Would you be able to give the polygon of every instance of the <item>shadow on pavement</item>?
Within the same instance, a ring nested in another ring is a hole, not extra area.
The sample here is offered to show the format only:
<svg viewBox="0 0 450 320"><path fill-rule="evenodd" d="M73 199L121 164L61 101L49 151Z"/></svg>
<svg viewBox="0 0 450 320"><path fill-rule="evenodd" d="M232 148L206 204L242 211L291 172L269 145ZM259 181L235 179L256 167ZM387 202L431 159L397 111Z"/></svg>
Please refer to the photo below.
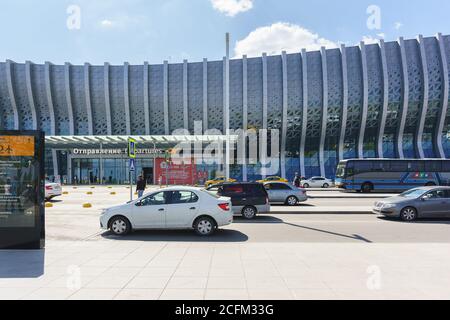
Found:
<svg viewBox="0 0 450 320"><path fill-rule="evenodd" d="M36 278L44 274L45 250L0 250L0 278Z"/></svg>
<svg viewBox="0 0 450 320"><path fill-rule="evenodd" d="M248 236L236 230L222 229L218 229L212 236L204 237L196 235L193 230L142 230L136 231L126 236L117 236L108 231L103 233L101 236L107 239L134 241L178 241L182 242L186 241L191 242L244 242L248 240Z"/></svg>
<svg viewBox="0 0 450 320"><path fill-rule="evenodd" d="M283 223L283 220L272 216L266 215L257 215L254 219L250 220L248 220L242 217L234 217L233 224L248 224L267 223Z"/></svg>

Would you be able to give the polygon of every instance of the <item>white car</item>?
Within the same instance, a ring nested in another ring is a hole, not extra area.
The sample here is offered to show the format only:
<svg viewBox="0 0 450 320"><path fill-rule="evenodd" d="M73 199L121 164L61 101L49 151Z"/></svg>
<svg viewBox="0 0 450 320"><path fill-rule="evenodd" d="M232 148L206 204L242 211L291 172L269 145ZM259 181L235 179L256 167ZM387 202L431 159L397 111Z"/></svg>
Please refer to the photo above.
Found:
<svg viewBox="0 0 450 320"><path fill-rule="evenodd" d="M333 181L324 177L313 177L311 178L306 180L302 180L301 182L301 186L305 188L311 188L309 187L318 188L329 188L329 187L334 185Z"/></svg>
<svg viewBox="0 0 450 320"><path fill-rule="evenodd" d="M57 196L61 196L62 192L62 188L60 183L56 183L45 180L45 200L50 200L55 197Z"/></svg>
<svg viewBox="0 0 450 320"><path fill-rule="evenodd" d="M100 216L100 224L102 229L108 229L116 235L125 235L133 230L146 229L194 229L197 234L203 236L210 236L218 227L231 224L233 220L233 212L231 206L231 199L227 197L219 197L199 188L178 186L160 189L151 193L145 195L140 198L125 204L105 209Z"/></svg>

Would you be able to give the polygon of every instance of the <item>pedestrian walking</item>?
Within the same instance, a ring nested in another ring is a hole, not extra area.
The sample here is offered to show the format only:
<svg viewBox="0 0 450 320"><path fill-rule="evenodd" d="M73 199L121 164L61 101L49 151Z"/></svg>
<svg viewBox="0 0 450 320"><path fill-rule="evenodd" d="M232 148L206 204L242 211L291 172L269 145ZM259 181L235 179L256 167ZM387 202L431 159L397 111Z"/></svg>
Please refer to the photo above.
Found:
<svg viewBox="0 0 450 320"><path fill-rule="evenodd" d="M294 185L298 188L300 187L301 183L301 179L298 173L296 171L295 176L293 182Z"/></svg>
<svg viewBox="0 0 450 320"><path fill-rule="evenodd" d="M138 198L141 198L146 188L146 182L140 174L138 177L136 188L138 194Z"/></svg>

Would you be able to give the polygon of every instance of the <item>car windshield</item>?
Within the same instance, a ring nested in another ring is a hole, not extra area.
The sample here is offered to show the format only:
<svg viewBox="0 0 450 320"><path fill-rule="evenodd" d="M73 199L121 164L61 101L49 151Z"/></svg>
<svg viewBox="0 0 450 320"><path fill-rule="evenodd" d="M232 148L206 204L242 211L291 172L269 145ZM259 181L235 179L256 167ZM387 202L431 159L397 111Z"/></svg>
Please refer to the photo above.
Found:
<svg viewBox="0 0 450 320"><path fill-rule="evenodd" d="M409 190L399 195L402 197L413 198L417 198L423 195L426 191L427 190L419 189L411 189L413 190Z"/></svg>

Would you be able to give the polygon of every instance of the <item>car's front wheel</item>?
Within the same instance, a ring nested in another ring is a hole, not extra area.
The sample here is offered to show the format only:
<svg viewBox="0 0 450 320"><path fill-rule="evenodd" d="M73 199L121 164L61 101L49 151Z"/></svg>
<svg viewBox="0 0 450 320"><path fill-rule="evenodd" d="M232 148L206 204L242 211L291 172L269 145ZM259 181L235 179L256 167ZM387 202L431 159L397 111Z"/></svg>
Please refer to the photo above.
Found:
<svg viewBox="0 0 450 320"><path fill-rule="evenodd" d="M195 221L194 225L194 229L197 234L201 236L209 236L213 234L216 228L215 222L210 218L208 217L200 217Z"/></svg>
<svg viewBox="0 0 450 320"><path fill-rule="evenodd" d="M298 199L294 196L289 196L286 200L286 204L290 206L294 206L298 204Z"/></svg>
<svg viewBox="0 0 450 320"><path fill-rule="evenodd" d="M257 213L257 209L251 206L247 206L242 209L241 213L244 218L249 220L254 219Z"/></svg>
<svg viewBox="0 0 450 320"><path fill-rule="evenodd" d="M131 230L131 225L127 218L121 216L117 216L117 217L112 218L110 222L110 231L116 235L122 236L128 234Z"/></svg>
<svg viewBox="0 0 450 320"><path fill-rule="evenodd" d="M411 207L407 207L403 209L402 209L400 213L400 217L403 221L410 222L415 221L417 218L418 217L416 208Z"/></svg>
<svg viewBox="0 0 450 320"><path fill-rule="evenodd" d="M303 186L305 188L309 188L309 184L308 183L304 183Z"/></svg>

